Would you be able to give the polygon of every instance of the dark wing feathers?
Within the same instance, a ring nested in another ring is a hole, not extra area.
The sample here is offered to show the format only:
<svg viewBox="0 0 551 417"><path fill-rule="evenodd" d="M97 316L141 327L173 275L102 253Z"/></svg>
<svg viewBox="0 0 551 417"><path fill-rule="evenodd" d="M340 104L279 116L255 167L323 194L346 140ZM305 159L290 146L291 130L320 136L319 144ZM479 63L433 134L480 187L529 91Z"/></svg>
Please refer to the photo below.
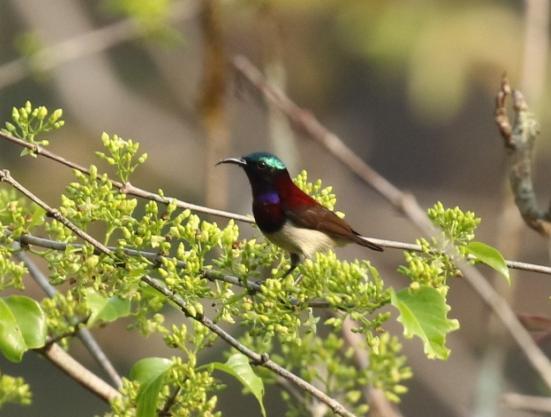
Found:
<svg viewBox="0 0 551 417"><path fill-rule="evenodd" d="M353 242L377 251L383 251L383 248L363 238L355 231L351 227L347 222L340 218L333 212L318 204L315 205L299 207L289 210L285 210L286 217L293 222L298 227L317 230L325 233L334 239L344 241Z"/></svg>

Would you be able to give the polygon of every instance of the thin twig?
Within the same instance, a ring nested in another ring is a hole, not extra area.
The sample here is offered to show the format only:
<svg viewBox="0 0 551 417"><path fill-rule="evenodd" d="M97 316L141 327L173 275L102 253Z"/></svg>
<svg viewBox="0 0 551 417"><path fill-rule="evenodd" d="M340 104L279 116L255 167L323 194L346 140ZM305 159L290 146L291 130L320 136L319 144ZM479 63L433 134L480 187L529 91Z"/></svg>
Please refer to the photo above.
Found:
<svg viewBox="0 0 551 417"><path fill-rule="evenodd" d="M65 373L85 388L95 394L101 399L108 403L120 395L119 392L89 370L77 361L57 344L53 343L41 349L36 350L43 355Z"/></svg>
<svg viewBox="0 0 551 417"><path fill-rule="evenodd" d="M260 91L265 99L279 108L291 121L296 129L300 130L308 137L321 144L335 157L375 190L393 206L400 211L427 236L435 236L438 231L432 224L423 210L412 195L403 192L383 177L366 163L335 134L327 129L309 112L299 107L280 91L268 85L259 70L244 57L236 57L233 62L234 66L240 75L246 79L256 90ZM448 247L445 252L454 259L457 266L462 272L466 280L503 323L519 347L523 351L534 368L545 382L547 386L551 388L551 364L545 355L535 343L519 321L507 302L500 296L477 270L459 255L456 247Z"/></svg>
<svg viewBox="0 0 551 417"><path fill-rule="evenodd" d="M158 416L161 417L168 417L171 415L170 410L175 403L176 400L178 396L181 391L181 387L176 387L171 393L170 395L165 402L163 408L159 411Z"/></svg>
<svg viewBox="0 0 551 417"><path fill-rule="evenodd" d="M71 321L71 325L73 329L46 339L45 345L57 343L66 338L74 337L78 332L82 325L87 323L89 319L89 315L85 317L75 318Z"/></svg>
<svg viewBox="0 0 551 417"><path fill-rule="evenodd" d="M0 182L6 182L40 207L45 210L48 216L56 220L74 233L75 235L88 242L100 252L107 255L111 255L113 253L106 246L82 230L59 212L58 210L51 207L12 177L9 171L4 169L5 170L0 170Z"/></svg>
<svg viewBox="0 0 551 417"><path fill-rule="evenodd" d="M181 310L186 316L202 324L231 346L251 359L252 363L266 368L288 380L296 386L307 392L326 405L337 414L346 417L356 417L353 413L348 410L339 402L318 388L269 359L268 355L255 352L240 342L209 318L201 314L191 312L182 298L171 290L161 281L145 274L141 280L162 294ZM97 250L109 256L114 256L114 252L79 228L57 210L51 207L12 177L8 170L0 170L0 180L9 184L46 211L49 216L53 217L79 237L92 245Z"/></svg>
<svg viewBox="0 0 551 417"><path fill-rule="evenodd" d="M247 223L254 223L252 217L237 214L221 210L214 209L197 205L173 198L171 198L136 187L129 183L121 183L120 181L110 180L113 186L119 189L125 194L157 202L163 204L174 203L177 207L229 219ZM63 157L50 151L42 146L28 143L21 139L15 137L4 132L0 131L0 138L22 147L29 149L36 155L44 157L76 170L86 175L90 175L90 171L86 168Z"/></svg>
<svg viewBox="0 0 551 417"><path fill-rule="evenodd" d="M280 376L288 380L296 386L302 389L312 395L320 401L325 404L338 415L349 417L354 417L354 414L349 411L341 404L316 387L282 367L273 361L265 354L259 354L241 343L215 323L210 318L200 315L194 315L190 313L185 304L185 301L171 291L160 281L146 275L142 280L160 292L178 306L185 315L199 322L216 334L223 340L240 352L249 357L254 364L265 367Z"/></svg>
<svg viewBox="0 0 551 417"><path fill-rule="evenodd" d="M286 392L301 406L306 410L308 410L309 406L305 397L286 379L280 376L275 376L275 382L280 388Z"/></svg>
<svg viewBox="0 0 551 417"><path fill-rule="evenodd" d="M22 57L10 62L0 65L0 89L20 81L34 72L49 71L65 63L87 56L95 54L127 41L143 37L146 33L141 25L134 19L126 19L110 25L90 31L41 49L35 54L29 57ZM182 1L175 4L171 9L169 15L169 21L175 22L189 18L195 14L198 2Z"/></svg>
<svg viewBox="0 0 551 417"><path fill-rule="evenodd" d="M190 203L171 197L166 197L140 188L128 183L124 184L112 179L108 179L112 184L123 193L140 198L157 202L163 204L168 204L172 202L180 208L246 223L250 224L254 224L254 220L252 217L215 209ZM38 145L30 144L20 139L0 131L0 138L22 147L32 150L34 154L44 157L76 170L86 175L90 175L89 170L81 165L67 159ZM416 251L422 250L419 245L405 242L381 239L373 237L365 237L370 241L386 248ZM509 268L544 274L551 274L551 267L547 266L527 263L518 261L506 260L506 263ZM134 256L141 255L149 259L149 255L142 252L133 255L129 248L127 254ZM152 253L151 256L157 256Z"/></svg>
<svg viewBox="0 0 551 417"><path fill-rule="evenodd" d="M104 370L118 389L121 387L122 383L121 377L101 347L87 328L78 328L77 335L91 355ZM50 298L55 296L57 291L49 282L47 278L37 266L25 252L21 250L16 252L16 256L24 263L33 279Z"/></svg>

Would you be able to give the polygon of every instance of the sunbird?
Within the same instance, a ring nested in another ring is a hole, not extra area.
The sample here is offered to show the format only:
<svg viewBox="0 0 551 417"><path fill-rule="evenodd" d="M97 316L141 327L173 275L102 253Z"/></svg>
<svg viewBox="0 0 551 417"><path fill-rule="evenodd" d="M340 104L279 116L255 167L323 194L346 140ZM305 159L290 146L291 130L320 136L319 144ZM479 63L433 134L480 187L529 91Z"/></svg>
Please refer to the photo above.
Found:
<svg viewBox="0 0 551 417"><path fill-rule="evenodd" d="M239 158L232 157L221 160L216 164L235 164L244 169L251 186L253 198L252 208L255 221L263 235L271 242L289 253L292 267L285 273L287 277L306 257L310 257L317 251L330 249L336 246L342 246L349 243L355 243L369 248L376 251L383 251L382 247L368 240L357 232L345 221L339 217L332 211L320 204L294 184L284 163L275 155L264 152L255 152Z"/></svg>

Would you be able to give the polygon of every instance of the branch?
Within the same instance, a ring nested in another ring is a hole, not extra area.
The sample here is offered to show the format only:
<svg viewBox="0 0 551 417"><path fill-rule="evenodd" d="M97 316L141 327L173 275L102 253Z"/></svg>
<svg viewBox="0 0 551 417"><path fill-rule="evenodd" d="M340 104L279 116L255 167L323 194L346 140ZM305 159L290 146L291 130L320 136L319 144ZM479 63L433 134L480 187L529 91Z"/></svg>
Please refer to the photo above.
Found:
<svg viewBox="0 0 551 417"><path fill-rule="evenodd" d="M205 135L205 172L206 176L205 189L205 200L208 206L222 207L226 206L228 197L228 184L227 171L215 172L215 165L218 161L227 156L230 140L230 136L225 109L226 70L221 17L221 3L217 0L202 0L199 16L200 30L203 48L202 69L203 77L199 88L200 90L197 108L200 119Z"/></svg>
<svg viewBox="0 0 551 417"><path fill-rule="evenodd" d="M171 412L170 410L175 403L179 393L181 392L181 387L177 387L172 391L170 395L167 399L162 409L159 411L158 416L161 417L169 417L171 416Z"/></svg>
<svg viewBox="0 0 551 417"><path fill-rule="evenodd" d="M525 30L523 46L524 51L522 64L522 82L521 87L531 102L535 102L537 111L541 108L541 98L545 90L545 84L548 48L549 42L548 36L549 26L549 4L548 0L525 0L524 26Z"/></svg>
<svg viewBox="0 0 551 417"><path fill-rule="evenodd" d="M496 99L495 120L507 151L509 163L509 180L515 199L516 204L526 224L543 236L551 237L551 204L545 212L539 208L533 183L532 158L535 139L539 132L537 123L533 115L529 113L527 104L521 92L517 90L512 90L506 77L504 76ZM513 120L511 124L507 109L507 99L512 93Z"/></svg>
<svg viewBox="0 0 551 417"><path fill-rule="evenodd" d="M120 395L119 392L89 370L77 361L57 344L52 343L41 349L36 350L39 352L65 373L85 388L97 395L101 399L108 403Z"/></svg>
<svg viewBox="0 0 551 417"><path fill-rule="evenodd" d="M223 281L242 288L248 291L249 293L254 294L260 291L261 286L258 282L248 279L244 281L235 276L224 274L220 272L209 270L203 270L202 276L212 282L217 281ZM51 249L59 251L63 251L69 246L78 248L84 245L77 243L69 243L42 238L30 235L24 235L16 239L24 246L36 246L47 249ZM156 253L127 248L123 248L123 252L129 256L140 256L157 263L162 258ZM327 308L331 306L326 300L311 300L308 305L314 308ZM186 263L178 259L175 264L180 268L185 268ZM107 247L112 252L118 249L115 247ZM51 287L46 278L46 283L55 293L55 289Z"/></svg>
<svg viewBox="0 0 551 417"><path fill-rule="evenodd" d="M253 87L260 92L267 101L276 106L287 116L294 126L308 137L321 144L334 156L366 183L375 190L393 206L400 211L427 236L434 236L438 231L432 224L423 210L412 195L404 193L383 177L360 158L357 153L348 148L339 137L324 127L311 113L304 110L299 107L280 91L268 85L260 72L245 57L235 57L233 64L238 73ZM454 261L463 274L466 280L503 323L515 341L549 388L551 388L551 363L535 343L519 321L507 302L501 297L475 268L462 258L455 247L446 247L445 251Z"/></svg>
<svg viewBox="0 0 551 417"><path fill-rule="evenodd" d="M516 393L507 393L503 395L503 403L508 407L514 409L519 409L547 413L551 413L551 398L547 397L529 396Z"/></svg>
<svg viewBox="0 0 551 417"><path fill-rule="evenodd" d="M77 335L92 356L104 370L118 389L122 386L122 381L120 376L109 359L88 329L79 327L77 331ZM51 299L57 292L37 266L24 251L18 251L16 255L25 265L34 281L35 281Z"/></svg>
<svg viewBox="0 0 551 417"><path fill-rule="evenodd" d="M77 243L69 243L42 238L31 235L23 235L17 239L23 245L30 245L59 251L63 251L69 246L78 248L84 245ZM260 291L260 284L252 280L248 280L244 283L240 278L230 275L220 273L215 271L205 270L202 276L211 281L221 281L245 288L250 291L255 292ZM126 255L134 257L142 257L156 264L163 258L158 253L128 248L124 248L123 251ZM185 261L177 260L175 265L180 268L185 268ZM110 246L106 248L112 252L116 251L118 248Z"/></svg>
<svg viewBox="0 0 551 417"><path fill-rule="evenodd" d="M245 216L221 210L213 209L189 203L173 198L166 197L156 193L150 192L140 188L136 187L129 183L124 184L119 181L110 179L112 185L125 194L157 202L163 204L168 204L173 202L177 207L220 217L248 223L254 223L254 220L249 216ZM5 132L0 131L0 138L20 146L31 150L36 155L44 157L76 170L86 175L90 175L90 171L83 166L73 162L44 148L39 145L27 143L23 140L10 135Z"/></svg>
<svg viewBox="0 0 551 417"><path fill-rule="evenodd" d="M128 183L124 184L113 179L109 179L113 186L125 194L140 198L157 202L161 204L168 204L172 202L180 208L246 223L250 224L254 224L254 219L249 216L242 215L235 213L211 208L190 203L171 197L166 197L140 188ZM0 131L0 138L14 144L31 150L35 154L46 158L78 171L86 175L90 175L89 170L81 165L67 159L38 145L28 143L21 139L12 136L4 132ZM421 251L420 245L405 242L366 237L366 239L386 248L414 251ZM506 260L507 266L512 269L522 270L551 275L551 267L510 260ZM158 256L155 254L148 254L141 251L134 254L129 249L124 251L129 255L134 256L140 255L152 260L149 256ZM234 283L234 279L230 277L227 282ZM41 239L39 238L33 237L33 239Z"/></svg>
<svg viewBox="0 0 551 417"><path fill-rule="evenodd" d="M301 392L294 387L288 380L279 376L275 376L275 384L279 386L283 390L289 394L296 402L300 406L304 408L304 410L309 410L309 405L307 399L303 396Z"/></svg>
<svg viewBox="0 0 551 417"><path fill-rule="evenodd" d="M95 54L124 42L139 38L144 36L143 28L133 19L129 18L99 29L88 32L60 42L51 46L43 48L35 54L29 57L22 57L1 65L0 70L0 89L4 88L22 80L34 71L49 71L63 64L86 56ZM189 18L195 14L196 2L182 1L174 5L169 14L169 21L175 22Z"/></svg>
<svg viewBox="0 0 551 417"><path fill-rule="evenodd" d="M231 346L248 357L255 364L266 368L289 381L313 396L326 405L337 414L344 417L357 417L340 403L313 385L302 379L270 359L266 354L257 353L241 343L212 320L201 314L192 313L188 308L185 301L177 294L173 292L161 281L145 274L141 280L162 294L173 303L188 317L202 324ZM53 217L82 239L89 243L97 250L109 256L115 256L113 251L79 228L57 210L51 207L14 179L7 170L0 170L0 180L9 184L46 211L47 215Z"/></svg>

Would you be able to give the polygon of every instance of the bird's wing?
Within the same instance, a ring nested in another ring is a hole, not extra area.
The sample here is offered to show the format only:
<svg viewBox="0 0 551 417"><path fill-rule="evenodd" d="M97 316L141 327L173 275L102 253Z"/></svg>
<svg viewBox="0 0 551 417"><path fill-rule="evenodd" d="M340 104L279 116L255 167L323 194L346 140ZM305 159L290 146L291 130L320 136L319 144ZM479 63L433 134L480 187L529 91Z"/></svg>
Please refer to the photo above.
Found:
<svg viewBox="0 0 551 417"><path fill-rule="evenodd" d="M317 230L327 234L333 239L345 242L353 242L377 251L383 251L383 248L367 239L366 239L350 227L348 223L339 217L333 212L322 206L317 204L310 206L305 206L291 210L287 209L285 211L286 216L295 226L304 228Z"/></svg>
<svg viewBox="0 0 551 417"><path fill-rule="evenodd" d="M323 232L336 239L353 240L355 234L351 227L345 221L338 217L335 213L320 205L309 206L285 210L286 217L290 220L298 227L317 230Z"/></svg>

